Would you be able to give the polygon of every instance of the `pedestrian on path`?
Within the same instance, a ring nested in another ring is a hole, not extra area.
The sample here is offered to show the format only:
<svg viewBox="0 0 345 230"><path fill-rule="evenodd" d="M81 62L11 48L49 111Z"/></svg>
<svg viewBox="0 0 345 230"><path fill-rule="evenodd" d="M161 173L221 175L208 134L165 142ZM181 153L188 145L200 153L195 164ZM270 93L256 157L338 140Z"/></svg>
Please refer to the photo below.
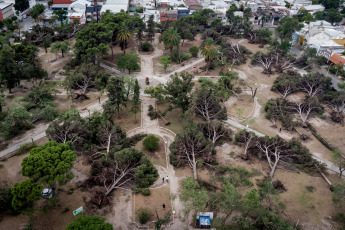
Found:
<svg viewBox="0 0 345 230"><path fill-rule="evenodd" d="M162 206L163 208L164 209L165 209L165 205L164 202Z"/></svg>
<svg viewBox="0 0 345 230"><path fill-rule="evenodd" d="M166 178L166 182L168 183L169 177L168 175Z"/></svg>
<svg viewBox="0 0 345 230"><path fill-rule="evenodd" d="M165 180L164 176L162 179L162 180L164 184L164 178Z"/></svg>

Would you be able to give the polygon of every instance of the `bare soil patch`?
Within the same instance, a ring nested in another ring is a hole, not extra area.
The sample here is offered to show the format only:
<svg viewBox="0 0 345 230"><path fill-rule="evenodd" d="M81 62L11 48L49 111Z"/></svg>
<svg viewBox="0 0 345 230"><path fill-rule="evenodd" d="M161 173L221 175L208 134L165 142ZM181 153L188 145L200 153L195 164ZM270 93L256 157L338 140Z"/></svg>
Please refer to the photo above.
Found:
<svg viewBox="0 0 345 230"><path fill-rule="evenodd" d="M145 149L143 145L143 140L137 143L138 144L134 147L145 154L152 164L161 166L165 168L167 167L166 157L165 150L164 139L159 136L155 135L158 139L159 137L159 143L158 147L156 151L150 151Z"/></svg>
<svg viewBox="0 0 345 230"><path fill-rule="evenodd" d="M328 218L336 214L336 210L332 201L332 193L329 189L327 184L322 177L312 176L302 172L297 173L288 171L276 170L276 176L285 186L288 190L285 192L280 194L281 199L286 205L285 213L291 224L295 224L299 219L299 224L305 229L333 229L335 228L334 224ZM306 186L313 186L316 190L312 193L306 189ZM333 179L331 175L331 180Z"/></svg>
<svg viewBox="0 0 345 230"><path fill-rule="evenodd" d="M140 194L136 194L135 197L135 209L133 209L134 213L131 215L135 216L135 222L139 223L137 213L138 209L143 208L147 208L151 210L154 215L150 218L149 222L152 221L157 220L154 210L157 210L158 214L160 218L164 218L165 213L173 211L172 210L169 186L165 186L158 189L151 189L151 195L149 196L144 196ZM165 204L165 209L163 208L163 204ZM172 216L171 219L172 221Z"/></svg>
<svg viewBox="0 0 345 230"><path fill-rule="evenodd" d="M138 119L135 119L135 115L134 113L130 111L131 107L130 102L128 102L126 107L122 107L122 110L120 110L120 115L118 118L117 112L114 116L114 120L115 124L118 124L124 131L128 131L141 125L141 113L139 112L137 112L136 117Z"/></svg>
<svg viewBox="0 0 345 230"><path fill-rule="evenodd" d="M241 119L244 119L248 117L252 113L254 104L253 100L251 96L252 95L242 95L240 96L241 100L239 100L235 97L231 97L229 101L231 104L231 106L228 105L230 104L225 104L227 105L227 112ZM231 103L232 102L233 100L233 103Z"/></svg>

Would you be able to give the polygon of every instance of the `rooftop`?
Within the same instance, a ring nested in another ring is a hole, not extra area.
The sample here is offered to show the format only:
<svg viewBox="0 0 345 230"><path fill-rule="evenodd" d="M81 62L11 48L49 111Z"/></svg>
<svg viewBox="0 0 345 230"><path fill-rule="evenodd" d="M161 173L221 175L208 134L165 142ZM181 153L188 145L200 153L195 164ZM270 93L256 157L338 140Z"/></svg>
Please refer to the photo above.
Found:
<svg viewBox="0 0 345 230"><path fill-rule="evenodd" d="M8 3L4 4L0 4L0 9L4 9L12 5L12 3Z"/></svg>

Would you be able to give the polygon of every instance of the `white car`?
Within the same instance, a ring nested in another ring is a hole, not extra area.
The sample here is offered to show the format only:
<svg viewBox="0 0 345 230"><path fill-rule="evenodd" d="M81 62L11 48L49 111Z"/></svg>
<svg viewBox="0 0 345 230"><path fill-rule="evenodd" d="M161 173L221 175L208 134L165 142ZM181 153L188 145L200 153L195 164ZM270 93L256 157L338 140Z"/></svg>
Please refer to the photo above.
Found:
<svg viewBox="0 0 345 230"><path fill-rule="evenodd" d="M33 28L33 26L31 26L30 25L29 30L32 30Z"/></svg>
<svg viewBox="0 0 345 230"><path fill-rule="evenodd" d="M25 15L24 14L23 19L27 19L27 15Z"/></svg>
<svg viewBox="0 0 345 230"><path fill-rule="evenodd" d="M46 188L44 189L43 189L41 193L43 198L49 199L52 198L53 194L53 192L51 188Z"/></svg>

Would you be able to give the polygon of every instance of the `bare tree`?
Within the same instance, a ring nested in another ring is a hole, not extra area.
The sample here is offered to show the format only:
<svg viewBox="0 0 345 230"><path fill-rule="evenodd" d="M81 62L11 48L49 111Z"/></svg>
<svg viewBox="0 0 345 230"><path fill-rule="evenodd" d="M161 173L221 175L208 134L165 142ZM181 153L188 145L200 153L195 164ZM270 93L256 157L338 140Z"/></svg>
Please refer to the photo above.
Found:
<svg viewBox="0 0 345 230"><path fill-rule="evenodd" d="M197 164L198 160L204 163L210 163L214 161L212 153L213 147L212 143L204 137L203 133L198 130L195 126L189 127L184 130L181 134L177 135L176 139L169 147L171 152L173 164L178 167L184 165L188 165L193 171L194 179L197 180Z"/></svg>
<svg viewBox="0 0 345 230"><path fill-rule="evenodd" d="M306 123L310 116L318 112L322 109L321 105L316 97L309 97L311 98L307 98L305 101L292 103L293 104L289 106L289 110L290 109L298 114L297 115L301 121L303 127L306 127L307 125Z"/></svg>
<svg viewBox="0 0 345 230"><path fill-rule="evenodd" d="M305 92L311 97L321 93L321 92L325 91L330 88L331 84L331 79L327 77L326 78L323 74L317 73L312 73L310 74L304 75L301 79L299 86L300 90Z"/></svg>
<svg viewBox="0 0 345 230"><path fill-rule="evenodd" d="M273 73L272 69L275 62L275 57L270 53L266 54L259 51L255 53L252 58L252 64L255 65L261 65L264 69L263 73L265 74L269 74L269 75Z"/></svg>
<svg viewBox="0 0 345 230"><path fill-rule="evenodd" d="M286 142L282 140L279 136L273 137L275 138L270 138L266 136L266 137L259 138L256 142L256 146L260 151L262 153L266 156L267 161L270 168L270 172L269 174L271 178L272 179L273 179L275 171L280 161L285 159L289 157L289 153L290 152L285 149L286 145Z"/></svg>
<svg viewBox="0 0 345 230"><path fill-rule="evenodd" d="M256 142L256 137L255 133L246 131L247 130L241 130L240 132L236 133L235 138L235 142L241 144L242 146L243 144L245 148L244 153L242 158L245 160L249 159L248 158L248 153L249 149L253 148L255 146Z"/></svg>
<svg viewBox="0 0 345 230"><path fill-rule="evenodd" d="M297 91L298 89L300 75L294 75L286 74L282 74L277 78L272 86L271 90L276 92L280 94L284 100L285 100L288 95Z"/></svg>
<svg viewBox="0 0 345 230"><path fill-rule="evenodd" d="M214 119L226 119L227 116L226 109L221 103L219 98L215 95L214 89L207 87L203 87L199 89L198 89L196 93L195 92L194 102L194 106L196 114L200 115L208 122L209 122Z"/></svg>
<svg viewBox="0 0 345 230"><path fill-rule="evenodd" d="M331 114L331 119L336 122L340 122L343 126L344 124L344 120L345 100L345 93L342 91L338 91L334 92L332 91L328 93L323 97L323 101L333 110Z"/></svg>
<svg viewBox="0 0 345 230"><path fill-rule="evenodd" d="M275 52L275 59L276 61L274 66L276 71L276 72L281 73L285 70L292 68L297 62L295 58L290 55L282 55L282 53L280 52Z"/></svg>
<svg viewBox="0 0 345 230"><path fill-rule="evenodd" d="M214 146L215 146L220 143L218 142L221 140L231 140L231 135L232 133L230 129L225 127L223 123L218 120L213 120L210 122L206 123L202 123L198 124L198 128L204 135L207 139L211 140Z"/></svg>

